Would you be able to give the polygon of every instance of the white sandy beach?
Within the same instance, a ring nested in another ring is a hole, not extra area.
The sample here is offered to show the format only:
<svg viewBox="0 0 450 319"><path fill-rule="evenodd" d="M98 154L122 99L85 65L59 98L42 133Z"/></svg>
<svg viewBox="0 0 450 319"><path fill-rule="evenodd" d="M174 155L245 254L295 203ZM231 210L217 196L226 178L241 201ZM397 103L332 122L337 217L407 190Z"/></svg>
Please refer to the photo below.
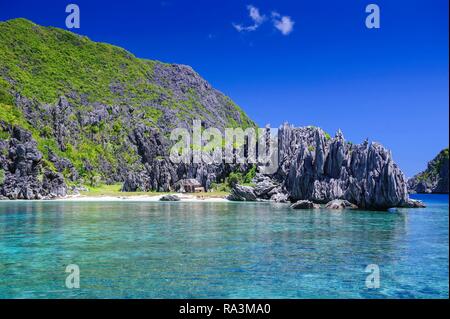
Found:
<svg viewBox="0 0 450 319"><path fill-rule="evenodd" d="M158 202L163 195L148 196L148 195L122 196L95 196L75 195L71 195L63 198L53 199L56 201L73 201L94 202L105 201L103 202L112 201L133 201L154 202ZM180 202L228 202L229 200L222 198L216 197L206 198L202 198L197 196L185 194L176 194L180 198Z"/></svg>

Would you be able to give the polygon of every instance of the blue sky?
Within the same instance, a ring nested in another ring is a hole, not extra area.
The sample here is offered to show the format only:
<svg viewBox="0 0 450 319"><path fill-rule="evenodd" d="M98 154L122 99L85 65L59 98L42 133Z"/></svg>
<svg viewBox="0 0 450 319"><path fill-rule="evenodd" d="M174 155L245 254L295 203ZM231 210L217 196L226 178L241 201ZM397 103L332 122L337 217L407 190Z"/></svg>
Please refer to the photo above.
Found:
<svg viewBox="0 0 450 319"><path fill-rule="evenodd" d="M341 127L347 139L357 143L367 138L380 142L392 150L395 159L408 177L416 173L443 148L448 146L449 116L448 99L448 0L395 0L358 0L242 1L238 0L192 1L173 0L155 1L49 1L1 0L0 5L0 20L25 17L39 24L65 28L65 6L70 3L78 3L81 13L81 28L75 31L97 41L108 42L125 48L139 57L190 65L215 87L229 96L247 112L259 125L270 124L275 127L285 121L298 125L317 125L332 134ZM374 2L381 8L381 29L367 29L365 25L365 6ZM253 19L249 14L249 4L258 9L258 15L252 10Z"/></svg>

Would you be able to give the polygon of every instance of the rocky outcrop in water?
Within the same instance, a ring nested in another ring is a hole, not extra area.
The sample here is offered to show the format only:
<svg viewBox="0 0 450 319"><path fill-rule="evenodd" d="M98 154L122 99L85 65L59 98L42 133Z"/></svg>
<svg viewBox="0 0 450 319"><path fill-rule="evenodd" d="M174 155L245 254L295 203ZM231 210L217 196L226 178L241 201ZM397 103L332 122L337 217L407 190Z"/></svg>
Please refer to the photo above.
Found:
<svg viewBox="0 0 450 319"><path fill-rule="evenodd" d="M335 199L343 199L363 209L386 209L392 207L404 206L408 199L405 177L393 160L391 153L378 143L366 141L360 145L346 142L342 132L338 131L334 138L329 137L321 128L312 127L296 128L286 124L279 129L278 135L280 168L271 178L282 182L288 193L291 201L304 200L310 200L316 203L326 203Z"/></svg>
<svg viewBox="0 0 450 319"><path fill-rule="evenodd" d="M37 144L33 139L30 133L17 127L13 127L9 126L4 123L0 123L2 130L11 132L11 138L7 140L0 140L0 196L5 199L36 199L61 197L67 195L67 188L63 176L59 173L43 168L43 159L42 154L37 148Z"/></svg>
<svg viewBox="0 0 450 319"><path fill-rule="evenodd" d="M384 210L393 207L408 207L408 196L405 177L393 160L391 153L380 144L366 141L358 145L346 141L341 131L337 132L333 139L321 129L314 127L304 127L298 128L285 124L278 130L278 145L279 167L276 173L266 176L257 175L255 179L256 186L251 190L246 188L246 193L254 193L258 199L273 199L283 194L292 202L306 200L315 203L326 204L330 202L330 207L372 209ZM242 189L233 189L233 192L240 194ZM340 202L331 202L338 199Z"/></svg>
<svg viewBox="0 0 450 319"><path fill-rule="evenodd" d="M285 203L289 202L289 195L285 193L280 193L282 192L278 193L277 193L271 196L270 201L273 201L279 203Z"/></svg>
<svg viewBox="0 0 450 319"><path fill-rule="evenodd" d="M408 180L408 189L410 193L449 193L449 152L448 148L441 151L433 160L429 162L426 170L416 175Z"/></svg>
<svg viewBox="0 0 450 319"><path fill-rule="evenodd" d="M163 201L178 201L182 200L176 195L165 195L163 196L158 200Z"/></svg>
<svg viewBox="0 0 450 319"><path fill-rule="evenodd" d="M316 209L320 208L320 205L318 204L313 203L312 201L306 200L299 200L290 206L291 208L296 209Z"/></svg>
<svg viewBox="0 0 450 319"><path fill-rule="evenodd" d="M336 199L329 202L325 205L325 208L333 210L351 209L355 209L359 208L355 205L346 200L345 200Z"/></svg>
<svg viewBox="0 0 450 319"><path fill-rule="evenodd" d="M409 199L404 207L411 208L425 208L426 206L423 202L419 200Z"/></svg>

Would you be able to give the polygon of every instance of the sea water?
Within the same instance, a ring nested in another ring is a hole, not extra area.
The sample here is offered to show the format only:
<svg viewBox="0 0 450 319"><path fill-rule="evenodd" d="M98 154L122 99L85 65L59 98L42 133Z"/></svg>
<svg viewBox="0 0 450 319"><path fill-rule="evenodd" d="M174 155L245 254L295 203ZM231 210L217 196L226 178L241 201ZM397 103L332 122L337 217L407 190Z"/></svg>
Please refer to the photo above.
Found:
<svg viewBox="0 0 450 319"><path fill-rule="evenodd" d="M388 212L311 210L292 210L285 204L262 203L190 202L145 202L117 201L113 202L41 201L0 201L0 298L448 298L449 216L448 195L415 195L428 205L423 209L400 209ZM65 270L69 264L79 268L79 288L67 288L66 279L72 274ZM365 281L372 273L365 271L369 264L379 268L379 288L370 288Z"/></svg>

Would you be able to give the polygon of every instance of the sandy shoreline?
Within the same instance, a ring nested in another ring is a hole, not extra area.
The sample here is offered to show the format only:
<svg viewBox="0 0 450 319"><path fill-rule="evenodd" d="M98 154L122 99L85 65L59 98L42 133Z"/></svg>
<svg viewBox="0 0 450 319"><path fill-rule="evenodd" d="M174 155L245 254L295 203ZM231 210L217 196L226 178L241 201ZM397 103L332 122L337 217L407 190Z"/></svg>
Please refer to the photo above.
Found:
<svg viewBox="0 0 450 319"><path fill-rule="evenodd" d="M159 202L161 197L165 195L155 195L151 196L147 195L141 195L119 196L97 196L75 195L70 195L63 198L52 199L55 201L78 201L87 202L110 201L132 201L155 202ZM230 202L226 198L214 197L201 197L193 195L183 194L176 194L180 198L180 202Z"/></svg>

